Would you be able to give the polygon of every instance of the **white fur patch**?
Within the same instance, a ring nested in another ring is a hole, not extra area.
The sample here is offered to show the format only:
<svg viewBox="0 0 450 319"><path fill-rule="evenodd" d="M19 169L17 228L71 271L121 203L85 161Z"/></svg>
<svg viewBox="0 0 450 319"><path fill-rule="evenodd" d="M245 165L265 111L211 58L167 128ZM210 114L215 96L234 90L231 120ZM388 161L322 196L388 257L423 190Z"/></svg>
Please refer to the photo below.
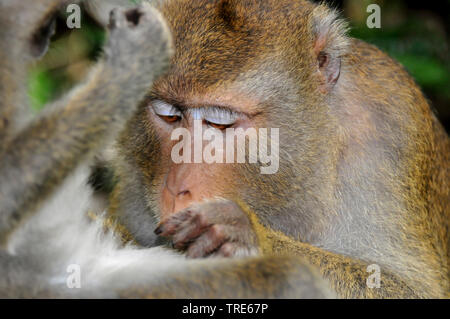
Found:
<svg viewBox="0 0 450 319"><path fill-rule="evenodd" d="M81 290L86 292L119 289L130 285L134 283L141 284L143 279L150 283L169 270L175 271L182 266L180 262L184 257L165 249L156 247L147 249L143 249L132 246L123 246L120 239L111 232L105 232L102 219L95 221L90 220L86 215L91 199L91 192L86 183L89 171L86 167L81 167L70 177L66 181L52 197L19 229L12 236L8 246L8 252L13 255L31 258L36 264L42 273L38 273L39 276L47 276L49 284L59 289L68 289L66 283L69 276L68 267L73 264L80 268L81 276Z"/></svg>

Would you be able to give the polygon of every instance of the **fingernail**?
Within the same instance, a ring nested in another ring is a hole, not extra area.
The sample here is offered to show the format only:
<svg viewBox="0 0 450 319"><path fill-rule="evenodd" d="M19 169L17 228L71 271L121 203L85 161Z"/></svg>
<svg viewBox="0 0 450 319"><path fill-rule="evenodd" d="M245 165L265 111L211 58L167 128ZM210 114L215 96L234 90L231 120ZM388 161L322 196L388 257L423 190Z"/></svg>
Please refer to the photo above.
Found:
<svg viewBox="0 0 450 319"><path fill-rule="evenodd" d="M162 229L162 225L159 225L154 231L154 232L156 235L160 235L163 231Z"/></svg>

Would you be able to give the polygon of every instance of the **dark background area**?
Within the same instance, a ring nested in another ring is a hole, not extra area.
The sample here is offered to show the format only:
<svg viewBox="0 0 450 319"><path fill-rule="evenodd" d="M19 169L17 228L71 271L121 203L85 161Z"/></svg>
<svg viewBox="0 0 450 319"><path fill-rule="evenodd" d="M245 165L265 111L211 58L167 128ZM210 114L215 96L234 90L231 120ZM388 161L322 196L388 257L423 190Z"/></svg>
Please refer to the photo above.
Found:
<svg viewBox="0 0 450 319"><path fill-rule="evenodd" d="M422 88L445 127L450 132L450 22L450 0L434 1L380 0L375 1L363 0L335 0L326 2L341 11L350 23L351 27L350 35L364 40L377 46L402 63ZM65 24L65 17L62 13L57 25L57 32L52 42L49 52L33 69L29 78L29 88L33 109L37 111L41 109L44 104L59 96L82 79L89 68L99 56L104 39L104 31L84 13L82 17L82 25L80 29L69 30ZM369 29L366 24L367 17L371 14L366 11L367 5L377 3L381 9L381 29Z"/></svg>
<svg viewBox="0 0 450 319"><path fill-rule="evenodd" d="M444 126L450 133L450 38L450 0L432 1L388 0L378 1L356 0L341 0L339 1L328 1L341 10L350 23L351 27L350 35L376 45L403 64L423 90ZM381 9L381 29L369 29L366 25L367 17L371 14L366 12L366 7L373 2L379 4Z"/></svg>

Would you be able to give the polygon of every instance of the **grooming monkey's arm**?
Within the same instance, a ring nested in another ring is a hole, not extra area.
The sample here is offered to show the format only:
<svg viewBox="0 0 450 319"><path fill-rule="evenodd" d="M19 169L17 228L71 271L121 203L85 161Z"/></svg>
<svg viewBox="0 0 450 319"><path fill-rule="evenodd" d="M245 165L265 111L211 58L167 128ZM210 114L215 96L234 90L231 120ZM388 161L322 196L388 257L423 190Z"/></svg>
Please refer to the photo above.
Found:
<svg viewBox="0 0 450 319"><path fill-rule="evenodd" d="M117 10L113 17L110 35L106 48L106 57L91 73L88 81L61 101L57 102L51 109L11 139L0 156L0 212L0 243L4 243L8 235L30 210L49 195L70 172L92 151L107 141L134 112L138 103L143 97L148 87L156 77L164 71L168 64L170 47L170 36L158 13L148 6L140 7L138 14L128 16L123 11Z"/></svg>
<svg viewBox="0 0 450 319"><path fill-rule="evenodd" d="M180 273L173 273L164 277L167 279L148 285L138 285L119 292L120 297L131 298L187 298L230 298L234 299L239 298L336 298L335 293L329 288L329 283L321 278L318 272L301 258L292 256L266 256L244 259L215 259L191 260L185 263L185 268Z"/></svg>

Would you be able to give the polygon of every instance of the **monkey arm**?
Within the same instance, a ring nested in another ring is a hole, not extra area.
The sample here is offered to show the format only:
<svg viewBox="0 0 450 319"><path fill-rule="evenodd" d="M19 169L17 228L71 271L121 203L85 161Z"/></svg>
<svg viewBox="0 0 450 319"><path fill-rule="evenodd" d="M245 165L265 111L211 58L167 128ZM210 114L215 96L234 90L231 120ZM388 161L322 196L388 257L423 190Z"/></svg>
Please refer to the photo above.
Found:
<svg viewBox="0 0 450 319"><path fill-rule="evenodd" d="M265 257L245 259L236 263L232 263L239 259L229 260L230 263L218 263L213 259L203 260L200 274L197 267L187 267L186 272L179 276L174 276L169 285L165 282L162 286L157 284L143 287L135 287L120 293L122 297L135 298L183 298L188 295L193 298L202 298L216 296L223 298L296 298L320 298L333 296L327 294L328 288L324 286L324 279L328 281L333 290L342 298L408 298L431 297L418 293L398 276L386 271L381 271L381 288L368 288L367 279L371 273L367 271L368 264L359 260L329 252L311 245L294 240L283 234L265 227L258 222L256 215L251 214L252 225L257 235L260 251ZM275 288L280 282L284 282L279 288ZM121 233L124 229L115 229ZM273 287L269 290L262 287ZM261 276L269 273L269 277ZM202 290L194 289L201 286ZM276 265L276 269L270 269Z"/></svg>
<svg viewBox="0 0 450 319"><path fill-rule="evenodd" d="M231 218L232 223L243 227L233 229L230 236L237 232L244 234L252 233L255 237L255 249L264 255L280 255L301 256L297 262L299 266L307 264L320 273L324 279L329 280L332 286L341 298L404 298L433 297L433 295L417 294L412 285L393 273L384 269L380 274L380 287L370 287L374 282L368 280L372 274L368 270L369 263L334 253L291 239L284 234L265 227L260 223L258 217L243 202L239 203L240 209L230 209L229 202L225 201L221 203L205 202L199 206L193 206L172 216L157 228L159 235L172 237L172 241L176 248L184 249L182 243L186 242L187 247L186 252L187 256L197 258L211 255L228 256L233 256L233 254L220 253L226 245L239 245L239 237L226 237L221 229L226 229L227 218ZM249 217L249 229L238 215L243 213ZM243 241L243 247L253 247L253 240L246 246L244 245L251 238L246 234ZM196 254L191 252L197 250L202 253ZM416 291L427 291L421 288ZM209 228L205 229L208 225L214 225ZM222 210L222 214L216 213ZM201 213L196 215L197 210ZM202 218L205 221L199 222Z"/></svg>
<svg viewBox="0 0 450 319"><path fill-rule="evenodd" d="M332 286L341 298L409 298L432 297L417 293L415 290L399 277L387 271L381 271L381 284L380 288L370 288L367 284L367 279L371 273L366 271L369 264L349 257L329 252L305 243L299 242L292 239L281 233L270 230L267 230L266 237L266 241L270 241L271 245L266 245L262 253L281 254L294 254L302 257L312 265L318 268L323 277L329 280Z"/></svg>
<svg viewBox="0 0 450 319"><path fill-rule="evenodd" d="M261 251L265 255L280 254L285 255L285 254L302 256L304 260L317 268L322 276L329 281L333 289L338 293L339 297L346 298L409 298L432 297L418 293L402 279L388 271L382 271L380 275L381 279L380 288L370 288L367 284L367 279L371 274L367 271L368 263L342 255L336 254L311 245L293 239L280 232L273 230L262 225L255 214L246 209L246 212L250 217L254 229L257 235Z"/></svg>
<svg viewBox="0 0 450 319"><path fill-rule="evenodd" d="M335 298L335 294L330 288L328 283L320 277L319 273L301 258L293 256L266 256L241 259L216 259L190 260L184 263L184 268L182 272L174 273L165 277L170 279L148 285L144 284L137 287L131 287L119 292L120 298L185 298L189 295L189 298L250 298Z"/></svg>
<svg viewBox="0 0 450 319"><path fill-rule="evenodd" d="M149 6L139 7L139 19L131 21L126 12L116 11L112 18L110 34L105 50L105 59L97 65L90 75L87 82L53 105L41 116L11 139L0 157L0 228L0 243L4 243L9 233L17 226L24 216L50 195L59 184L80 162L115 135L126 121L136 111L136 106L144 96L147 88L168 66L170 47L170 35L160 15Z"/></svg>

